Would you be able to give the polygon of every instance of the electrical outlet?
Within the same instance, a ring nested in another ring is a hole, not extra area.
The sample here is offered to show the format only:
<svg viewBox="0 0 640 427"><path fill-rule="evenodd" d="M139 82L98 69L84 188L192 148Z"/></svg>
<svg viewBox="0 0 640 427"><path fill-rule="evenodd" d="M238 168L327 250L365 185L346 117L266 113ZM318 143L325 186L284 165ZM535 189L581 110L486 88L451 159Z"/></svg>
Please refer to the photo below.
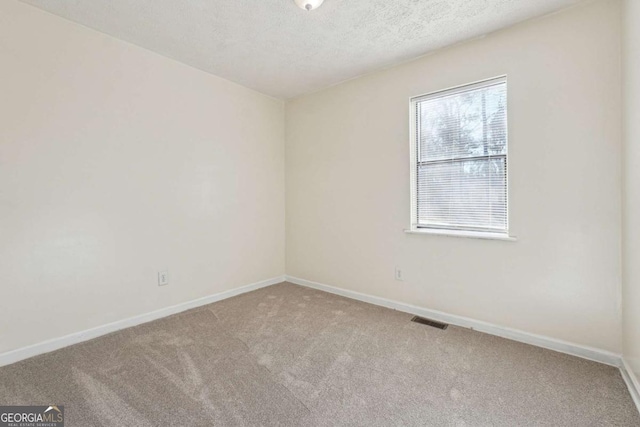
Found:
<svg viewBox="0 0 640 427"><path fill-rule="evenodd" d="M395 280L400 281L404 281L404 278L402 270L398 267L395 267Z"/></svg>
<svg viewBox="0 0 640 427"><path fill-rule="evenodd" d="M163 272L158 272L158 285L161 286L168 285L169 283L169 276L168 271L161 271Z"/></svg>

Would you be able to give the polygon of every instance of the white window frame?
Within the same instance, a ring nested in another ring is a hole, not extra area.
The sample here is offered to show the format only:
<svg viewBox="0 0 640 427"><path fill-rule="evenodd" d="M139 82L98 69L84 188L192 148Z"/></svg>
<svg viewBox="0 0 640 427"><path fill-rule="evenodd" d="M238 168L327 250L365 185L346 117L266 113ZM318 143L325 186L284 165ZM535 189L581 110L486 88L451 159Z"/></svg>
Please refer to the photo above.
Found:
<svg viewBox="0 0 640 427"><path fill-rule="evenodd" d="M501 83L507 83L507 75L500 76L429 93L410 98L410 189L411 195L410 228L404 231L408 233L443 235L457 237L465 237L485 239L514 241L517 239L509 234L510 210L510 199L509 178L510 174L509 159L509 121L508 117L509 109L509 103L507 100L507 137L505 160L507 166L506 171L506 199L507 225L506 230L498 232L456 229L452 228L432 227L422 225L418 227L417 186L417 177L418 161L417 154L418 148L417 103L429 99L456 94ZM507 87L507 97L509 92Z"/></svg>

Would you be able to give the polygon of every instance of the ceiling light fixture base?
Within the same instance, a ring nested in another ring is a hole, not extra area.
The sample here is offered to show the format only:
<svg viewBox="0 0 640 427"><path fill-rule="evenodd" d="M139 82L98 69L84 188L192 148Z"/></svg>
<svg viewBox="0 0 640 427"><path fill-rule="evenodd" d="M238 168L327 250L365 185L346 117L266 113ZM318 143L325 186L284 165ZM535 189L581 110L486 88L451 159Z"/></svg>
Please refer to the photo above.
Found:
<svg viewBox="0 0 640 427"><path fill-rule="evenodd" d="M294 0L297 5L302 9L309 11L316 9L321 6L324 0Z"/></svg>

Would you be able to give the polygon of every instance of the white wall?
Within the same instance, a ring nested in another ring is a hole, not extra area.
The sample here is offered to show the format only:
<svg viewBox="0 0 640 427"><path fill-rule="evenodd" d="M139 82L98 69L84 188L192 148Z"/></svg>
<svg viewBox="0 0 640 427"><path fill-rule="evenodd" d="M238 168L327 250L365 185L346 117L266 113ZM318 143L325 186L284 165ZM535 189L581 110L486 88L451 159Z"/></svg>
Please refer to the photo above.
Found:
<svg viewBox="0 0 640 427"><path fill-rule="evenodd" d="M611 351L621 352L621 174L621 135L620 2L597 1L521 25L287 103L286 111L287 239L287 273L297 277ZM409 225L409 100L412 96L504 74L509 77L510 201L512 234L518 237L517 243L434 236L408 235L403 232ZM405 282L394 282L394 265L404 269Z"/></svg>
<svg viewBox="0 0 640 427"><path fill-rule="evenodd" d="M623 269L624 356L640 379L640 0L624 0L623 19L624 35L623 39L624 75L623 85L624 103L624 154L623 168L624 172L623 245L624 260Z"/></svg>
<svg viewBox="0 0 640 427"><path fill-rule="evenodd" d="M0 353L6 351L284 274L284 104L278 101L12 0L0 1ZM156 271L166 268L170 270L171 282L168 287L157 287Z"/></svg>

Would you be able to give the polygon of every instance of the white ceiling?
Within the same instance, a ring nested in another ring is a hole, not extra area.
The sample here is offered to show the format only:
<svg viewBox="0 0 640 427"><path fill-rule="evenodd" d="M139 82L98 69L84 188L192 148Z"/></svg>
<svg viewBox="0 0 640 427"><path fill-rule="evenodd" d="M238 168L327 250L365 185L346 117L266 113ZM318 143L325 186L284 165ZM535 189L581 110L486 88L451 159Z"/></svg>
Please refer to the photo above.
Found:
<svg viewBox="0 0 640 427"><path fill-rule="evenodd" d="M22 0L58 15L272 96L287 99L324 88L348 79L422 55L438 48L481 35L575 4L581 0L326 0L321 8L311 12L299 9L292 0Z"/></svg>

